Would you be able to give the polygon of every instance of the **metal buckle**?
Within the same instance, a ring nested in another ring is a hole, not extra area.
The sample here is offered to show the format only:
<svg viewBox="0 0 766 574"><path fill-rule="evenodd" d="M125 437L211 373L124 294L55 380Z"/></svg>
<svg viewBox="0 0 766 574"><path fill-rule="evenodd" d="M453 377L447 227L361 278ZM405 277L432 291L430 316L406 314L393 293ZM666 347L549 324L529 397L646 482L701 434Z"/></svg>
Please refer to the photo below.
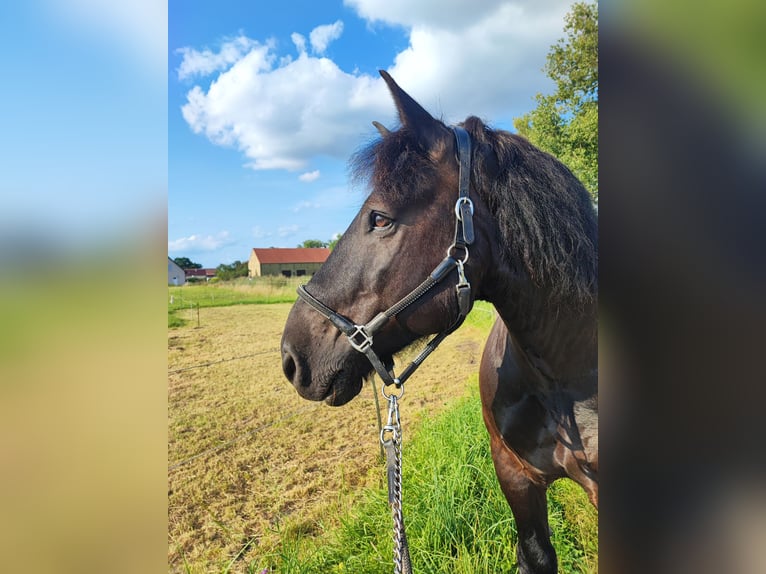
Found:
<svg viewBox="0 0 766 574"><path fill-rule="evenodd" d="M352 347L356 350L363 353L372 345L373 341L372 337L367 333L364 326L360 325L354 325L354 331L350 334L347 337ZM357 341L360 336L361 340Z"/></svg>
<svg viewBox="0 0 766 574"><path fill-rule="evenodd" d="M458 220L462 221L461 204L467 203L470 209L470 215L473 216L474 212L474 207L473 203L469 197L459 197L455 205L455 213Z"/></svg>

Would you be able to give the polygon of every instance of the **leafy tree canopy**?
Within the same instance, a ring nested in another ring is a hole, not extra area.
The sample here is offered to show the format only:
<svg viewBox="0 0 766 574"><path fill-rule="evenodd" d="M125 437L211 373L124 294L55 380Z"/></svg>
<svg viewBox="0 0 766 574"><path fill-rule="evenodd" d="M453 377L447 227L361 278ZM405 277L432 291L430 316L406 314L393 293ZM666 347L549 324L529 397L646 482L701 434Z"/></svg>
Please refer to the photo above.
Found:
<svg viewBox="0 0 766 574"><path fill-rule="evenodd" d="M231 280L240 277L246 277L248 274L248 263L237 260L230 264L221 264L216 269L216 276L220 278L223 281Z"/></svg>
<svg viewBox="0 0 766 574"><path fill-rule="evenodd" d="M198 269L203 267L202 264L196 263L192 261L186 257L177 257L173 259L176 264L183 269Z"/></svg>
<svg viewBox="0 0 766 574"><path fill-rule="evenodd" d="M582 182L597 202L598 196L598 4L577 2L565 18L564 30L566 37L561 39L550 50L544 70L556 85L555 93L548 95L536 94L537 108L514 120L515 129L537 146L559 158Z"/></svg>
<svg viewBox="0 0 766 574"><path fill-rule="evenodd" d="M320 248L327 247L327 243L320 240L314 239L310 239L303 241L303 243L298 245L299 248Z"/></svg>

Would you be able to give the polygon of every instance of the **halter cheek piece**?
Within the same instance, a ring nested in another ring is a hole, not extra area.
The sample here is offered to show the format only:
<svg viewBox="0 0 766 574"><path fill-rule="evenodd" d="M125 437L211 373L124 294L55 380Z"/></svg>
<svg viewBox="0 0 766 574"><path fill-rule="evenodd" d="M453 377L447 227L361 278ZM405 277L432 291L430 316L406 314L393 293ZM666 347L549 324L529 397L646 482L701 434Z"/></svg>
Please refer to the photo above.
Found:
<svg viewBox="0 0 766 574"><path fill-rule="evenodd" d="M385 311L379 313L365 325L359 325L329 308L307 291L304 285L299 286L297 292L302 299L327 319L347 337L349 342L354 349L366 355L385 385L395 385L398 389L444 339L461 325L471 308L471 288L464 271L464 265L469 257L468 246L474 242L473 214L474 208L469 196L471 149L470 135L461 127L455 126L452 130L456 138L459 169L459 193L455 206L456 224L454 241L447 250L447 255L423 282L406 296ZM398 377L388 370L373 349L373 338L387 323L389 319L396 316L427 293L431 288L439 283L451 272L453 268L457 268L458 280L456 287L459 314L455 322L446 330L436 335ZM462 250L463 259L457 257Z"/></svg>

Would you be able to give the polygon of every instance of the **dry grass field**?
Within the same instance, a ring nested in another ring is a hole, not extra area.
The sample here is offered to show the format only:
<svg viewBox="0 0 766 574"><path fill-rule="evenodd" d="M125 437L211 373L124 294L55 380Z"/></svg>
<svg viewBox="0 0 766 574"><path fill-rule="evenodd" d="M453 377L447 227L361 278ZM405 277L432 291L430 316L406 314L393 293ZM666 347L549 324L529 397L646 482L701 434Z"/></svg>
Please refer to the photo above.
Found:
<svg viewBox="0 0 766 574"><path fill-rule="evenodd" d="M196 315L182 327L168 330L168 502L169 506L168 559L170 572L240 572L260 556L273 550L285 533L313 534L336 523L341 512L353 505L362 486L381 483L383 470L379 455L376 405L370 385L366 385L359 397L340 409L302 400L283 376L278 346L291 303L203 308L197 328ZM470 322L448 338L409 382L401 404L404 436L422 419L440 411L454 399L469 392L464 381L477 370L481 351L494 311L482 305L473 312L484 317Z"/></svg>

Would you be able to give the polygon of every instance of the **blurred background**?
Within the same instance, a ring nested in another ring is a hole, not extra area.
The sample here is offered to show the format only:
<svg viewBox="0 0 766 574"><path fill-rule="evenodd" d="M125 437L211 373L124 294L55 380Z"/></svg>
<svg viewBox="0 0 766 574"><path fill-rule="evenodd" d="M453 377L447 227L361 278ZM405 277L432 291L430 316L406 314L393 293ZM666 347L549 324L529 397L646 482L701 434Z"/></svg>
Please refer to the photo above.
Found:
<svg viewBox="0 0 766 574"><path fill-rule="evenodd" d="M166 75L167 11L164 3L155 1L35 0L31 2L5 2L0 7L0 59L4 77L0 113L0 421L0 561L7 572L154 572L166 569L166 356L164 267L166 244L167 138Z"/></svg>
<svg viewBox="0 0 766 574"><path fill-rule="evenodd" d="M600 431L604 484L600 512L601 567L608 572L762 572L766 567L766 498L763 404L766 397L762 362L766 277L763 254L766 177L766 69L763 62L764 38L756 31L766 19L766 6L755 2L652 2L608 4L601 10L600 61L600 229L601 345L600 393L604 415Z"/></svg>

